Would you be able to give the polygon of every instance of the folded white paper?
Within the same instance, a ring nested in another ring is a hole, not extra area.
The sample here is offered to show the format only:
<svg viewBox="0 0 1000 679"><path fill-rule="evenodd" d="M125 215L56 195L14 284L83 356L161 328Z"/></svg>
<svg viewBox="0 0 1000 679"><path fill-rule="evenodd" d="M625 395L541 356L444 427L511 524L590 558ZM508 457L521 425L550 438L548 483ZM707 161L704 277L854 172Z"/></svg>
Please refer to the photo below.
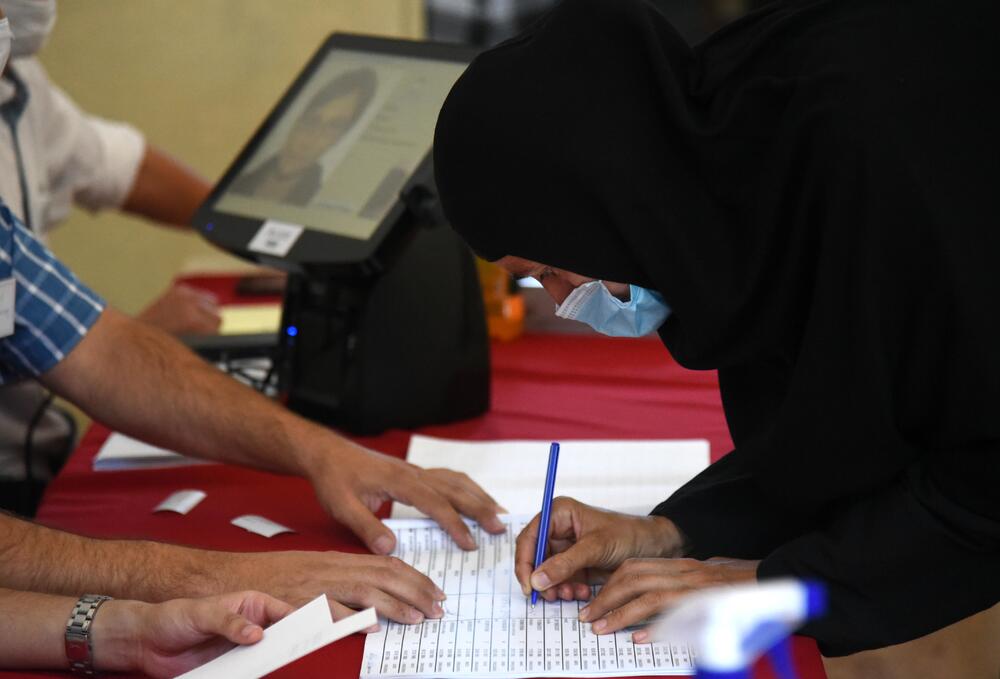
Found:
<svg viewBox="0 0 1000 679"><path fill-rule="evenodd" d="M104 443L93 461L93 469L97 471L106 471L153 468L205 464L205 461L183 456L175 452L154 446L118 433L112 433Z"/></svg>
<svg viewBox="0 0 1000 679"><path fill-rule="evenodd" d="M287 532L292 533L294 530L258 515L243 515L233 519L231 523L248 531L265 537L270 538L278 534Z"/></svg>
<svg viewBox="0 0 1000 679"><path fill-rule="evenodd" d="M188 513L206 497L206 492L195 489L176 491L169 496L154 508L153 512L164 511L170 511L184 515Z"/></svg>
<svg viewBox="0 0 1000 679"><path fill-rule="evenodd" d="M686 440L562 440L555 489L556 496L569 496L589 504L627 513L646 514L709 464L709 442L703 439ZM516 440L481 442L451 440L415 435L410 440L407 461L420 466L448 468L466 473L512 514L532 516L540 511L545 479L550 441ZM425 516L411 507L394 502L391 517L396 518L415 518Z"/></svg>
<svg viewBox="0 0 1000 679"><path fill-rule="evenodd" d="M377 619L374 608L370 608L334 623L330 615L328 602L325 593L266 629L262 640L253 645L237 647L209 662L180 676L184 679L213 679L221 677L228 679L257 679L333 642L377 624Z"/></svg>

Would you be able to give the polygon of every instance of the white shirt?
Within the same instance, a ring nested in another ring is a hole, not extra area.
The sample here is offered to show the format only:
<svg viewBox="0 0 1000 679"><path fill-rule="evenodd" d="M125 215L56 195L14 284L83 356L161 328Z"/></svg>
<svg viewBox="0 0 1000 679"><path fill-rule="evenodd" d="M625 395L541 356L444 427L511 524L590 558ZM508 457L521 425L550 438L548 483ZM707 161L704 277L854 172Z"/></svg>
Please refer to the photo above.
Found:
<svg viewBox="0 0 1000 679"><path fill-rule="evenodd" d="M42 65L33 57L12 60L8 66L24 83L28 92L28 101L16 128L24 163L32 226L37 233L43 234L67 218L73 204L95 211L105 208L120 207L130 193L145 152L145 139L135 128L123 123L108 121L85 113L59 88L50 82ZM20 219L24 219L23 201L12 137L8 125L0 118L0 197ZM15 87L6 79L0 79L0 105L15 96Z"/></svg>

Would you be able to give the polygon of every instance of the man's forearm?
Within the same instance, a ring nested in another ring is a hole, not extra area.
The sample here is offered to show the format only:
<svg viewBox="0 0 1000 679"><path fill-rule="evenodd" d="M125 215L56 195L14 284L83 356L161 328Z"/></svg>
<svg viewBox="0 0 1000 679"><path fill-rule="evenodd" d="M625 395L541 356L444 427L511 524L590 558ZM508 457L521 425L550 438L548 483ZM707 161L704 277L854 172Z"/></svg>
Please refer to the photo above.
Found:
<svg viewBox="0 0 1000 679"><path fill-rule="evenodd" d="M0 587L73 596L90 593L155 602L181 596L198 596L226 591L228 578L237 579L236 568L243 555L183 547L150 541L94 539L56 530L0 513Z"/></svg>
<svg viewBox="0 0 1000 679"><path fill-rule="evenodd" d="M303 419L212 367L167 334L134 321L109 307L76 348L61 363L41 378L46 384L99 421L132 436L200 458L251 466L270 471L306 476L315 467L316 457L352 444Z"/></svg>
<svg viewBox="0 0 1000 679"><path fill-rule="evenodd" d="M147 144L144 156L131 190L121 208L125 211L169 226L188 227L195 212L211 191L211 184L188 167L156 147Z"/></svg>

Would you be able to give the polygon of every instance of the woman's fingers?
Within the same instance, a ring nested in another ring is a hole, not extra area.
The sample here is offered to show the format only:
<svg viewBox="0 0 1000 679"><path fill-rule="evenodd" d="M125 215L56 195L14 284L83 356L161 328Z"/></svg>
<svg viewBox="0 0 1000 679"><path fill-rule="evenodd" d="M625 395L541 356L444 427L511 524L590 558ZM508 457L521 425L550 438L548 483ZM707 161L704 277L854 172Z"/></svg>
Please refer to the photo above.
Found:
<svg viewBox="0 0 1000 679"><path fill-rule="evenodd" d="M668 590L656 590L647 592L617 608L592 623L592 631L596 634L608 634L636 624L653 617L674 601L681 593Z"/></svg>
<svg viewBox="0 0 1000 679"><path fill-rule="evenodd" d="M536 515L521 532L516 539L514 560L515 576L520 584L523 595L528 596L531 590L530 579L531 574L534 570L534 565L540 520L540 515Z"/></svg>

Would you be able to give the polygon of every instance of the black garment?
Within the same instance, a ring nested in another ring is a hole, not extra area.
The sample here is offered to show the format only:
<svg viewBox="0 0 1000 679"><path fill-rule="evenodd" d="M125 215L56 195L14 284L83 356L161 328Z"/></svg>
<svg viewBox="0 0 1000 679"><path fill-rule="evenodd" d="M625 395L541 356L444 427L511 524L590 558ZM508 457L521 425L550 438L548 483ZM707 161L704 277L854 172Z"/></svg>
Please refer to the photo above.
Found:
<svg viewBox="0 0 1000 679"><path fill-rule="evenodd" d="M659 15L637 0L567 0L526 32L477 58L455 86L441 112L434 141L437 181L446 215L474 249L491 259L511 254L602 279L632 283L659 290L674 311L659 333L672 354L687 368L718 369L724 406L736 450L655 509L678 523L699 557L718 555L763 559L760 576L797 575L825 580L831 589L832 613L807 628L830 656L911 640L1000 602L1000 272L1000 233L996 212L1000 157L999 5L991 0L944 3L933 0L801 0L775 3L725 28L691 50Z"/></svg>
<svg viewBox="0 0 1000 679"><path fill-rule="evenodd" d="M282 197L282 203L306 207L321 187L322 175L322 169L319 163L315 163L299 172L299 178L292 186L286 196ZM274 156L263 163L257 168L242 175L233 181L230 190L235 193L256 197L261 185L273 175L278 175L278 157Z"/></svg>

